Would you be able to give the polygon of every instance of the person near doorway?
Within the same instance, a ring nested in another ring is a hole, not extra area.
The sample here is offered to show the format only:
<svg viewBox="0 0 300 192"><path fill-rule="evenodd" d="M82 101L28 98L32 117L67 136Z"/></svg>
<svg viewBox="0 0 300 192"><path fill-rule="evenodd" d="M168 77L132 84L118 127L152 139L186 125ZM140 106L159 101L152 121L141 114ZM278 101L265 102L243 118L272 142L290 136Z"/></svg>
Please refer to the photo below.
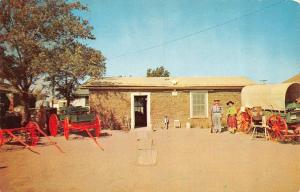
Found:
<svg viewBox="0 0 300 192"><path fill-rule="evenodd" d="M222 115L222 108L220 104L220 100L218 99L214 99L213 105L211 109L212 128L211 132L220 133L222 132L222 127L221 123Z"/></svg>
<svg viewBox="0 0 300 192"><path fill-rule="evenodd" d="M165 116L164 119L164 128L167 129L169 128L169 121L168 116Z"/></svg>
<svg viewBox="0 0 300 192"><path fill-rule="evenodd" d="M231 133L235 133L237 128L237 121L236 117L237 113L237 109L235 108L234 103L233 101L229 101L228 103L227 101L227 107L228 105L227 112L227 123L228 131Z"/></svg>

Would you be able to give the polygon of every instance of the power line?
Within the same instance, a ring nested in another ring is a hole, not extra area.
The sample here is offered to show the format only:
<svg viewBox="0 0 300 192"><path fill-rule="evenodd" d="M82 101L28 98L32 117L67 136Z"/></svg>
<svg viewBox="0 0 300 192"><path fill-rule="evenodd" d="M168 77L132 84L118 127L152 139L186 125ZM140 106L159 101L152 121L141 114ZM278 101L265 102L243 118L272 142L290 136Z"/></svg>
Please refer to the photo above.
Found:
<svg viewBox="0 0 300 192"><path fill-rule="evenodd" d="M115 59L126 56L130 54L133 54L143 52L150 50L167 45L184 39L212 30L234 22L243 18L262 12L267 9L271 8L280 4L288 0L280 0L280 1L268 5L259 9L254 10L246 13L242 15L235 17L232 18L221 23L216 24L203 29L189 34L166 41L159 44L154 45L144 48L133 51L130 51L126 53L116 56L110 59L110 60Z"/></svg>

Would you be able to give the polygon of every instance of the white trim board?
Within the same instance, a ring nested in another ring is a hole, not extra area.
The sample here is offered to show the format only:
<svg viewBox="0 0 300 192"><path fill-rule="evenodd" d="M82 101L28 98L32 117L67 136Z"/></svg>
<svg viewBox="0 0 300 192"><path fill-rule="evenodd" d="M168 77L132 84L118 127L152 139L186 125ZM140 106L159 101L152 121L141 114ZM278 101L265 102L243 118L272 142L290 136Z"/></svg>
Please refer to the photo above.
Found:
<svg viewBox="0 0 300 192"><path fill-rule="evenodd" d="M150 92L132 92L131 95L131 130L135 130L134 125L135 125L135 121L134 106L134 96L147 96L147 129L151 129L151 107L150 109L151 103ZM139 129L141 129L140 127Z"/></svg>

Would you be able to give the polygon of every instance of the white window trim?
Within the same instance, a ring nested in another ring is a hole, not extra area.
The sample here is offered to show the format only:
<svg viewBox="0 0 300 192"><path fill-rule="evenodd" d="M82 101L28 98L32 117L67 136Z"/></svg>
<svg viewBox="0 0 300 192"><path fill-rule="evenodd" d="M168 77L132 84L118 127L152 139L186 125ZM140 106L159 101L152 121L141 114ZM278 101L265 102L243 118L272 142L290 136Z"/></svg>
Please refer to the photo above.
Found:
<svg viewBox="0 0 300 192"><path fill-rule="evenodd" d="M208 109L209 111L208 107L209 109L208 104L208 91L190 91L190 118L208 118ZM194 116L193 113L193 99L192 94L195 93L205 93L206 105L206 114L203 116Z"/></svg>
<svg viewBox="0 0 300 192"><path fill-rule="evenodd" d="M151 122L151 110L150 105L151 107L151 102L150 98L151 100L150 94L151 96L150 92L134 92L132 93L131 94L131 131L135 130L134 125L135 127L135 122L134 105L134 96L147 96L147 125L146 129L152 130L150 129L152 129ZM140 129L139 127L138 129Z"/></svg>

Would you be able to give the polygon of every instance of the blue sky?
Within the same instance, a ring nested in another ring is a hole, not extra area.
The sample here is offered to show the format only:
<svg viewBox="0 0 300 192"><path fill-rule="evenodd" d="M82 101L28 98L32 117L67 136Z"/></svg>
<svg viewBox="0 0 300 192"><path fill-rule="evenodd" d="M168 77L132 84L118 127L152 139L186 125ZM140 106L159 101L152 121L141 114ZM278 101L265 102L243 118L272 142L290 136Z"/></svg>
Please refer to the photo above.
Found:
<svg viewBox="0 0 300 192"><path fill-rule="evenodd" d="M107 71L106 76L130 75L135 76L145 76L147 68L154 68L161 65L165 66L174 76L246 76L257 81L264 79L271 83L281 82L300 72L300 3L291 0L236 0L81 0L82 4L87 4L89 11L81 15L88 20L94 28L93 32L97 40L85 42L90 46L102 51L107 59ZM263 10L218 27L214 26L256 10ZM209 28L214 28L171 43L165 43L192 33ZM140 51L156 45L163 45L152 49ZM275 2L275 6L268 7Z"/></svg>

